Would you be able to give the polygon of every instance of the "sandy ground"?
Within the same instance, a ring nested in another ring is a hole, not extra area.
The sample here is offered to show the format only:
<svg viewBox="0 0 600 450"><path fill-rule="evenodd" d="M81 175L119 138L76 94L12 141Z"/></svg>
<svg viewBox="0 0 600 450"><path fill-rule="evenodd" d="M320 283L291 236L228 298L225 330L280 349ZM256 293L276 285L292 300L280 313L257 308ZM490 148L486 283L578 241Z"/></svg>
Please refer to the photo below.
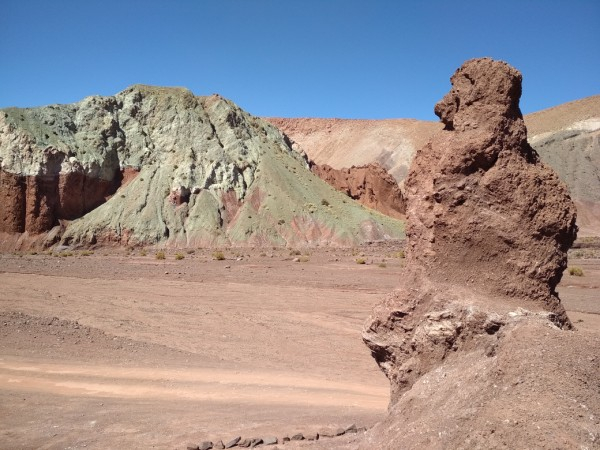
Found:
<svg viewBox="0 0 600 450"><path fill-rule="evenodd" d="M369 427L385 416L388 399L388 384L360 339L361 326L375 303L397 285L403 261L393 248L368 247L361 249L319 250L307 255L290 255L290 250L225 250L226 261L214 261L209 250L198 250L177 262L172 253L163 261L134 252L97 250L92 256L0 255L0 448L185 448L187 443L242 437L285 436L353 425ZM565 276L559 290L571 317L578 328L600 333L600 260L573 261L584 270L585 277ZM319 448L351 448L354 435L320 442ZM305 447L309 443L287 444L283 448ZM356 258L364 258L368 264L356 264Z"/></svg>

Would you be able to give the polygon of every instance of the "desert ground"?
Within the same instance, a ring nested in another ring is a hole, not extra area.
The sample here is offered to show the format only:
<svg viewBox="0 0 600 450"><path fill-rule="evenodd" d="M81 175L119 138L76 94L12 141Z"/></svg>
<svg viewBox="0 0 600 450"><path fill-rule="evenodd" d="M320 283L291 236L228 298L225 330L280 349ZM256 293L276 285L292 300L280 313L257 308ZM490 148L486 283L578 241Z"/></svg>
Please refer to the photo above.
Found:
<svg viewBox="0 0 600 450"><path fill-rule="evenodd" d="M285 248L257 249L223 249L225 260L216 260L211 249L182 250L183 259L176 260L175 251L167 252L165 260L156 259L154 250L101 249L89 254L78 252L0 255L0 448L185 448L190 443L270 436L281 438L300 432L304 434L350 426L369 427L385 417L389 396L388 382L361 341L361 329L374 304L399 283L403 265L399 245L372 245L350 249L317 249L295 252ZM570 259L570 265L582 268L584 277L565 275L558 290L576 328L600 334L600 262L598 250L585 253L586 259ZM361 433L313 442L278 443L281 448L353 448Z"/></svg>

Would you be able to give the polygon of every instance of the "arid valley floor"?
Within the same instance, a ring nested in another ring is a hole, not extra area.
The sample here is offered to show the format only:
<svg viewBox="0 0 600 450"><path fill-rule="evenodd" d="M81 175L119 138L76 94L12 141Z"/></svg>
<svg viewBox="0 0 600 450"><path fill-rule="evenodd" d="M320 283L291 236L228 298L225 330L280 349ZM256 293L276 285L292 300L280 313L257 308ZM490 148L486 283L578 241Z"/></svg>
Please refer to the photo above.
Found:
<svg viewBox="0 0 600 450"><path fill-rule="evenodd" d="M369 427L384 417L389 399L388 383L361 340L361 329L374 304L399 284L403 263L396 247L369 246L353 249L316 249L296 256L288 249L224 250L226 260L214 260L211 250L197 249L178 261L170 252L165 260L156 260L153 251L99 250L90 255L0 254L0 441L3 448L185 448L187 443L238 437L284 436L355 425ZM558 289L572 321L579 330L600 334L600 259L571 259L570 264L583 268L584 277L565 275ZM286 443L282 448L351 448L357 434L313 442ZM365 259L366 264L357 264L357 258Z"/></svg>

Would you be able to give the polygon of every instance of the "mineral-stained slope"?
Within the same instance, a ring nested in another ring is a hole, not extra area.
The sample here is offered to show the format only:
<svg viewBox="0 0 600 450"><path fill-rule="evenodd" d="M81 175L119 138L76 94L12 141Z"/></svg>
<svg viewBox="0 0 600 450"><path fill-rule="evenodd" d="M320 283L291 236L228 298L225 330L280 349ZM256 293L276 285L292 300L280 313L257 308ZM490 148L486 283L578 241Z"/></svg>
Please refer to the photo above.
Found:
<svg viewBox="0 0 600 450"><path fill-rule="evenodd" d="M597 397L589 402L596 414L600 403L594 390L598 382L592 357L597 338L575 333L555 290L566 265L566 253L576 237L575 208L564 184L528 144L525 125L518 106L521 90L521 73L505 63L485 58L468 61L451 77L452 89L434 108L446 128L416 153L406 183L408 252L400 288L377 305L366 324L362 337L391 384L390 417L368 434L365 448L491 448L530 448L540 443L553 448L590 445L596 440L594 419L568 417L574 408L563 408L564 391L584 402L587 395ZM559 380L549 371L568 369L560 353L570 345L578 345L582 352L577 380ZM526 380L528 389L514 387ZM560 415L548 415L548 406ZM589 388L581 389L580 380Z"/></svg>
<svg viewBox="0 0 600 450"><path fill-rule="evenodd" d="M138 84L112 97L89 97L76 104L27 109L8 108L0 111L0 231L5 247L43 241L47 245L59 239L70 245L91 245L99 243L138 244L160 243L173 246L291 244L351 244L367 240L403 237L402 224L359 205L333 189L310 172L306 158L291 148L287 139L273 126L248 114L221 96L197 97L186 89L149 87Z"/></svg>

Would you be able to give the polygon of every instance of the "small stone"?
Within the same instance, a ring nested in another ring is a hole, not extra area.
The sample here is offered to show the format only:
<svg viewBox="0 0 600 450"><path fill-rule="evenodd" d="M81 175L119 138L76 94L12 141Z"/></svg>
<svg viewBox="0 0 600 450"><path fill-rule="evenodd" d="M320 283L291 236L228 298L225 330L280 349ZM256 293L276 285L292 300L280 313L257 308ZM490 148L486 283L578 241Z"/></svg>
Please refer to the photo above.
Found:
<svg viewBox="0 0 600 450"><path fill-rule="evenodd" d="M264 445L271 445L278 444L278 440L277 437L269 436L270 437L265 437L262 439Z"/></svg>
<svg viewBox="0 0 600 450"><path fill-rule="evenodd" d="M319 437L329 437L327 438L335 437L335 432L331 431L333 430L325 429L321 429L318 434L321 436Z"/></svg>
<svg viewBox="0 0 600 450"><path fill-rule="evenodd" d="M304 440L304 435L301 433L297 433L291 437L291 440Z"/></svg>
<svg viewBox="0 0 600 450"><path fill-rule="evenodd" d="M210 441L203 441L199 446L199 450L211 450L213 447L213 443Z"/></svg>
<svg viewBox="0 0 600 450"><path fill-rule="evenodd" d="M345 434L345 430L342 428L338 428L335 432L335 436L341 436Z"/></svg>
<svg viewBox="0 0 600 450"><path fill-rule="evenodd" d="M285 435L282 439L282 443L288 442L290 441L290 437L286 436Z"/></svg>
<svg viewBox="0 0 600 450"><path fill-rule="evenodd" d="M359 427L358 429L357 427L357 432L360 433L364 433L368 430L367 429L366 427Z"/></svg>
<svg viewBox="0 0 600 450"><path fill-rule="evenodd" d="M225 268L225 269L229 269L232 267L230 265L226 265Z"/></svg>
<svg viewBox="0 0 600 450"><path fill-rule="evenodd" d="M251 443L251 440L249 439L242 439L238 444L239 447L243 447L246 448L250 447Z"/></svg>
<svg viewBox="0 0 600 450"><path fill-rule="evenodd" d="M253 438L252 440L251 438L251 443L250 448L253 448L263 443L263 442L262 438Z"/></svg>
<svg viewBox="0 0 600 450"><path fill-rule="evenodd" d="M238 436L227 443L224 448L227 449L231 448L235 446L240 442L241 438L241 437Z"/></svg>
<svg viewBox="0 0 600 450"><path fill-rule="evenodd" d="M215 449L219 449L220 450L225 449L225 445L223 444L222 440L219 440L219 441L215 443L213 448Z"/></svg>
<svg viewBox="0 0 600 450"><path fill-rule="evenodd" d="M186 448L188 450L199 450L199 446L195 444L188 444Z"/></svg>
<svg viewBox="0 0 600 450"><path fill-rule="evenodd" d="M310 441L314 441L319 439L319 434L317 433L309 433L305 435L305 439Z"/></svg>
<svg viewBox="0 0 600 450"><path fill-rule="evenodd" d="M357 433L357 428L355 424L353 424L346 428L345 432L348 433Z"/></svg>

